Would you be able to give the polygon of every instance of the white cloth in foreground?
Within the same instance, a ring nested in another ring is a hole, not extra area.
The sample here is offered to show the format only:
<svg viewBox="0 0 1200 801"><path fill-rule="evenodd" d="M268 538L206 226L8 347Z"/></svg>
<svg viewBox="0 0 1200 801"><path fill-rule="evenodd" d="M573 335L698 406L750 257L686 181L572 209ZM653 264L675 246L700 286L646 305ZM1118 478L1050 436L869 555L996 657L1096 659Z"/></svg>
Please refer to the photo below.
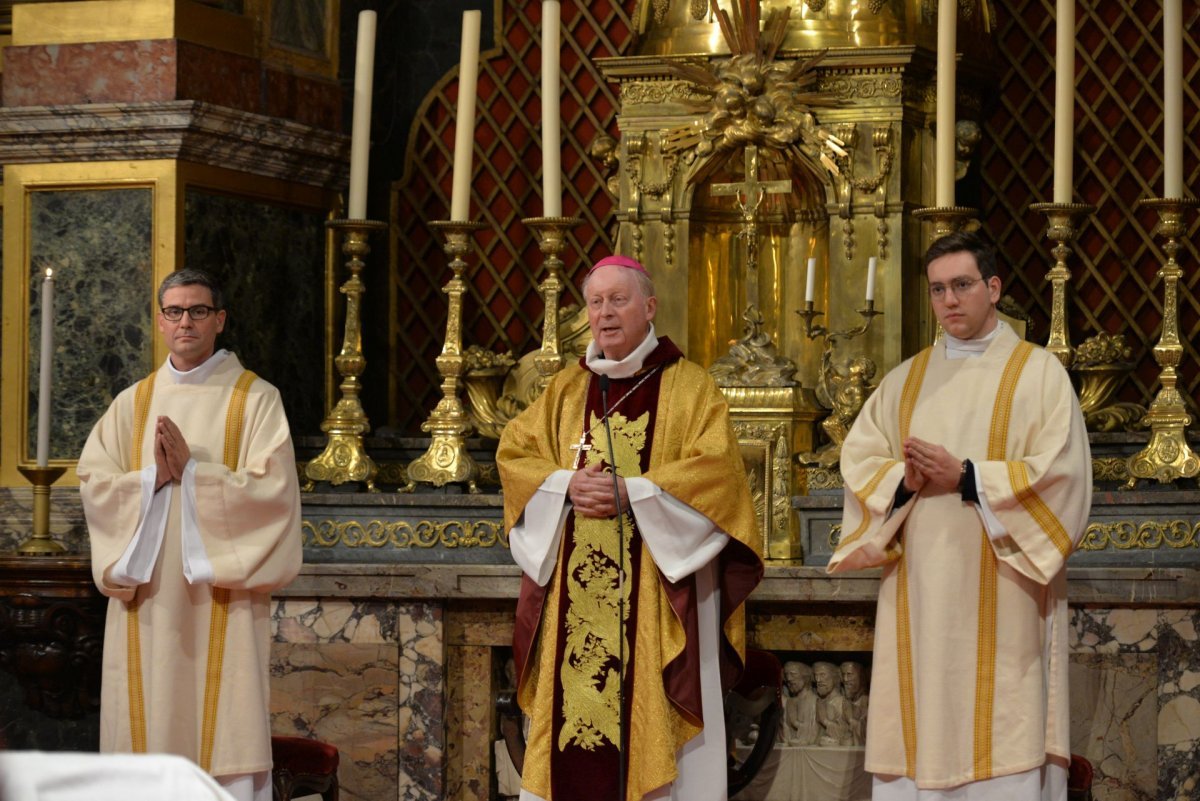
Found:
<svg viewBox="0 0 1200 801"><path fill-rule="evenodd" d="M180 756L161 754L105 754L29 752L0 752L0 799L7 801L237 801L210 776L192 762Z"/></svg>

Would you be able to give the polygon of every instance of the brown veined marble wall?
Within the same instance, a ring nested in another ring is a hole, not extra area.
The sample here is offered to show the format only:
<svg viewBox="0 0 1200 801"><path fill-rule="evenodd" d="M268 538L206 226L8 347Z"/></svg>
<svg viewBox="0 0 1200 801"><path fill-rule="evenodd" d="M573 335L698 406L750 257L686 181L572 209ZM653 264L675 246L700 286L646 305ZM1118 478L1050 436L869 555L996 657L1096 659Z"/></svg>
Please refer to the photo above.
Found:
<svg viewBox="0 0 1200 801"><path fill-rule="evenodd" d="M152 190L145 188L84 190L40 190L29 193L29 255L27 289L30 298L28 368L29 386L27 427L30 459L35 454L39 364L42 279L47 268L53 269L55 284L54 330L55 334L50 459L76 459L94 424L119 392L153 370L151 346L152 316L147 300L152 282Z"/></svg>
<svg viewBox="0 0 1200 801"><path fill-rule="evenodd" d="M444 651L441 603L291 599L275 603L273 615L274 638L271 663L271 713L273 734L310 737L334 744L340 751L339 781L342 799L418 801L441 799L444 743Z"/></svg>

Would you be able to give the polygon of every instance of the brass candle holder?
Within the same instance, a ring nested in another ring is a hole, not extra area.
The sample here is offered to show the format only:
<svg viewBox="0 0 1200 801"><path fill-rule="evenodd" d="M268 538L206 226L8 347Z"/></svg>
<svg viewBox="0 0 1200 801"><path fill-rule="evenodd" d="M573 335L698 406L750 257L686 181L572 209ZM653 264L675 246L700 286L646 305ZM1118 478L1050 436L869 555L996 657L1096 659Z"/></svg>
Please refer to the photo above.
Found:
<svg viewBox="0 0 1200 801"><path fill-rule="evenodd" d="M66 549L59 543L49 536L50 487L65 471L65 467L36 467L18 466L19 472L29 480L33 486L33 510L32 533L30 537L18 546L18 553L31 556L54 556L64 553Z"/></svg>
<svg viewBox="0 0 1200 801"><path fill-rule="evenodd" d="M385 230L386 224L378 221L341 219L327 221L326 225L343 233L343 253L349 257L346 265L349 277L339 290L347 296L343 345L334 363L343 380L339 387L343 395L320 426L327 437L325 449L320 455L306 464L303 491L312 491L318 480L336 485L352 481L365 484L367 491L377 492L374 482L378 467L366 452L363 443L363 435L370 431L370 425L359 399L361 388L360 377L365 370L366 363L361 346L361 298L366 288L360 277L366 255L371 252L367 239L372 231Z"/></svg>
<svg viewBox="0 0 1200 801"><path fill-rule="evenodd" d="M1084 219L1095 211L1095 207L1087 204L1065 203L1035 203L1030 206L1031 210L1045 214L1048 219L1046 237L1055 243L1051 251L1056 263L1047 273L1046 279L1052 284L1052 296L1050 334L1046 349L1057 357L1066 369L1072 367L1074 352L1069 337L1066 314L1066 284L1072 276L1066 262L1073 252L1071 245L1078 233Z"/></svg>
<svg viewBox="0 0 1200 801"><path fill-rule="evenodd" d="M811 463L830 469L840 461L841 446L870 391L868 384L876 369L873 361L864 356L856 357L840 367L833 362L833 351L838 341L847 341L867 333L874 318L884 313L875 309L874 300L866 300L864 307L855 311L864 319L861 324L837 331L815 323L815 319L824 313L815 310L813 301L806 301L804 309L795 311L804 321L806 337L811 340L822 339L822 353L817 385L815 391L818 401L830 409L830 414L822 423L822 428L831 441L817 452L799 454L801 463Z"/></svg>
<svg viewBox="0 0 1200 801"><path fill-rule="evenodd" d="M926 207L913 211L913 216L919 219L933 224L933 237L935 241L946 235L966 230L972 230L978 227L978 209L967 207L951 206L947 207Z"/></svg>
<svg viewBox="0 0 1200 801"><path fill-rule="evenodd" d="M797 310L796 314L804 319L806 337L811 340L822 339L828 347L839 341L852 339L862 335L870 328L873 318L882 315L882 311L876 310L874 300L867 300L864 307L855 311L864 318L864 322L860 325L839 331L831 331L828 327L814 323L817 317L824 316L823 312L815 310L814 301L806 301L804 310Z"/></svg>
<svg viewBox="0 0 1200 801"><path fill-rule="evenodd" d="M465 367L462 345L462 297L467 288L461 276L467 263L463 257L469 250L469 235L487 226L482 223L459 221L436 221L429 224L446 238L444 250L451 258L452 279L442 288L449 298L445 343L436 363L442 382L443 396L421 429L432 434L432 441L424 454L411 462L407 468L408 482L401 492L412 492L419 482L441 487L448 483L466 483L471 494L480 492L477 483L481 473L480 467L467 450L465 440L473 429L459 396L459 383Z"/></svg>
<svg viewBox="0 0 1200 801"><path fill-rule="evenodd" d="M1161 368L1160 388L1144 420L1151 429L1150 440L1144 449L1128 459L1130 478L1125 488L1132 489L1139 479L1154 479L1161 483L1170 483L1179 478L1191 478L1200 473L1200 460L1187 443L1186 428L1191 421L1177 387L1177 368L1182 360L1183 348L1179 338L1178 313L1178 280L1183 275L1176 259L1181 237L1186 233L1185 212L1200 205L1196 198L1153 198L1141 200L1137 206L1152 208L1158 213L1159 220L1152 233L1163 240L1162 248L1168 259L1156 275L1162 278L1164 294L1161 341L1154 347L1154 356Z"/></svg>
<svg viewBox="0 0 1200 801"><path fill-rule="evenodd" d="M563 263L560 254L565 247L567 231L583 222L579 217L535 217L523 219L523 223L533 231L538 240L540 250L544 256L545 277L539 286L544 305L543 336L540 351L534 358L534 363L538 371L537 392L541 393L554 375L565 365L565 359L561 351L558 332L559 318L559 299L564 286L560 273Z"/></svg>

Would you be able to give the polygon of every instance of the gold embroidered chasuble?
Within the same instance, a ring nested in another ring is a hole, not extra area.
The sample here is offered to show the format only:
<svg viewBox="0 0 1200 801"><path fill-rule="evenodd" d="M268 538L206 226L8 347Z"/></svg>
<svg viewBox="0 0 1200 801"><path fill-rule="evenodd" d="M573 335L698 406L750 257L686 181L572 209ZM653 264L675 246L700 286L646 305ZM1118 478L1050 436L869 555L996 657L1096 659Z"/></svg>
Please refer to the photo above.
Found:
<svg viewBox="0 0 1200 801"><path fill-rule="evenodd" d="M551 765L564 750L591 751L616 743L618 723L616 660L618 649L615 519L597 520L569 514L554 575L545 589L524 576L514 644L519 670L519 702L532 720L522 786L539 797L553 801ZM744 653L744 600L761 576L761 562L752 543L756 525L738 445L730 427L725 400L705 370L681 358L662 367L657 396L646 409L626 400L610 415L617 464L623 477L641 475L705 516L732 537L720 556L723 683L727 690L739 671ZM626 547L626 654L634 654L626 682L628 799L638 799L676 779L676 751L702 729L698 698L698 666L675 670L696 653L694 598L688 599L690 577L673 586L654 566L653 557L637 532L632 514L623 516ZM543 482L556 470L572 468L581 432L591 429L588 463L611 463L591 373L576 363L558 373L536 403L506 427L497 456L505 491L505 525L511 529ZM610 405L655 366L653 354L641 374L612 386ZM608 769L616 772L615 755Z"/></svg>
<svg viewBox="0 0 1200 801"><path fill-rule="evenodd" d="M231 353L202 384L176 384L165 365L143 382L122 392L92 430L78 464L82 497L89 528L93 573L98 588L110 598L105 630L101 709L101 752L163 752L185 755L216 776L260 772L271 768L269 717L269 593L294 579L301 565L300 502L292 443L278 390L247 372ZM165 535L150 581L135 588L111 583L110 572L134 537L142 507L142 468L153 463L154 425L161 414L176 422L196 461L195 500L199 533L216 582L189 584L182 573L181 486L177 481L159 491L171 493Z"/></svg>
<svg viewBox="0 0 1200 801"><path fill-rule="evenodd" d="M846 487L841 539L828 567L831 573L883 565L878 604L866 745L866 768L873 773L909 777L921 788L946 788L1035 769L1050 759L1069 761L1068 737L1066 559L1084 532L1091 502L1091 460L1083 419L1067 374L1054 356L1021 340L1006 326L978 358L947 359L943 341L889 372L868 401L843 446L842 467ZM984 500L1006 533L991 539L976 504L964 502L958 492L921 491L894 512L891 507L904 472L901 442L910 435L945 447L953 456L974 462Z"/></svg>

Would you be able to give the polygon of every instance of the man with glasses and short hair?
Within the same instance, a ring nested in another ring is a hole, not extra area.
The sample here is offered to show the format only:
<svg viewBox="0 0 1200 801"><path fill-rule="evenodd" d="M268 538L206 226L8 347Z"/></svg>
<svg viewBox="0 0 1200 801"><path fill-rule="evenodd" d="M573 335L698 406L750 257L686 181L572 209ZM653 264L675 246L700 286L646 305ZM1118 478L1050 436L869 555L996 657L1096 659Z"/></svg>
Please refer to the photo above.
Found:
<svg viewBox="0 0 1200 801"><path fill-rule="evenodd" d="M158 290L158 327L170 353L164 364L147 378L122 392L92 430L78 464L95 583L110 600L105 630L101 707L101 752L169 752L193 759L240 801L270 801L269 656L269 594L292 580L301 566L300 501L293 446L278 390L242 367L235 354L214 348L226 318L221 290L211 275L187 268L168 275Z"/></svg>
<svg viewBox="0 0 1200 801"><path fill-rule="evenodd" d="M996 314L1001 287L994 250L976 233L957 233L938 239L924 257L931 305L946 335L890 372L868 400L843 445L841 460L845 494L841 539L828 567L833 573L882 565L866 738L866 769L873 774L873 799L933 801L937 799L1065 799L1069 747L1068 730L1066 560L1084 532L1091 503L1091 460L1083 419L1067 373L1053 354L1023 341Z"/></svg>

